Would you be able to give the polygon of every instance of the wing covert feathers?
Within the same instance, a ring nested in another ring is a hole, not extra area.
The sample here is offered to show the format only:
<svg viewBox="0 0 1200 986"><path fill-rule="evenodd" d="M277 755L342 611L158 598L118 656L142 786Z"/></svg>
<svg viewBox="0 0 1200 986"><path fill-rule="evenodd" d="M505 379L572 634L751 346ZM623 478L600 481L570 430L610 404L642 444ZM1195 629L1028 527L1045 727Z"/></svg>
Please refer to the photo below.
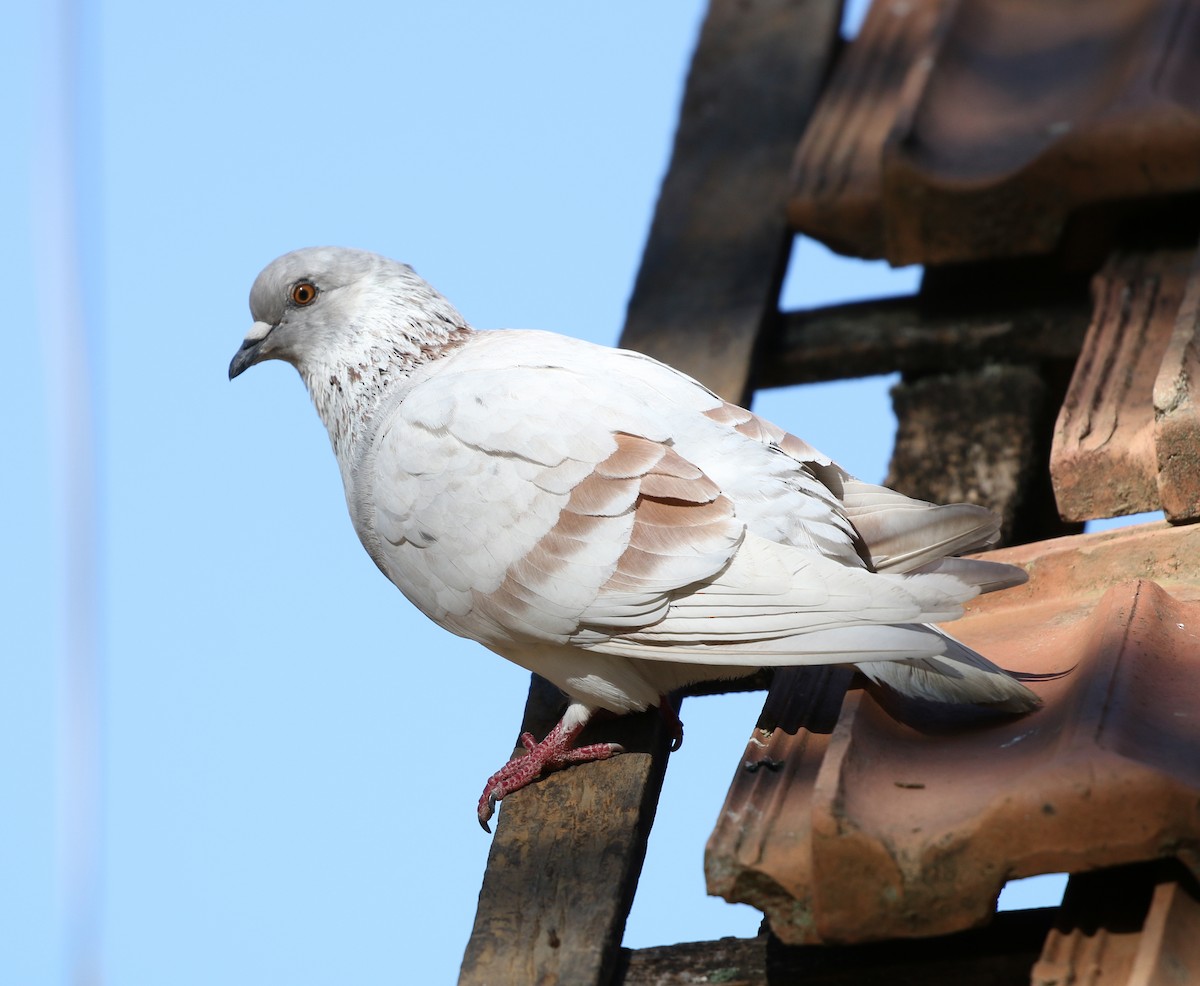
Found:
<svg viewBox="0 0 1200 986"><path fill-rule="evenodd" d="M566 639L584 626L602 625L608 634L662 619L673 591L704 580L726 565L743 536L732 504L706 475L664 443L625 434L615 435L616 449L570 492L554 525L508 570L497 591L475 593L475 607L500 625L513 619L534 637Z"/></svg>
<svg viewBox="0 0 1200 986"><path fill-rule="evenodd" d="M413 392L398 411L410 427L390 439L376 515L385 548L380 564L406 593L440 623L544 674L578 700L619 711L650 705L658 694L692 679L741 674L760 666L851 663L902 693L943 700L982 702L1013 710L1032 708L1032 692L930 624L957 618L973 595L1021 583L1026 574L1013 566L951 556L988 546L998 537L999 521L987 509L966 504L937 506L858 480L801 439L644 357L574 346L539 334L514 333L511 345L538 348L538 362L513 366L502 333L494 333L476 357L461 349L460 369L427 392Z"/></svg>

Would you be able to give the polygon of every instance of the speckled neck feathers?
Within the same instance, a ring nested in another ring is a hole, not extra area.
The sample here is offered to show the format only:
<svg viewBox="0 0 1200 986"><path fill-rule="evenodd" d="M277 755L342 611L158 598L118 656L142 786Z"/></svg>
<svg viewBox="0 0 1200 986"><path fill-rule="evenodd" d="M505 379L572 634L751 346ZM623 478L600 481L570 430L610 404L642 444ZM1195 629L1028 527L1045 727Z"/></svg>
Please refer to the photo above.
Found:
<svg viewBox="0 0 1200 986"><path fill-rule="evenodd" d="M353 333L361 340L361 346L329 354L330 358L308 361L298 368L307 386L317 411L326 426L336 455L343 464L355 460L360 437L367 432L377 410L391 403L389 396L393 393L402 394L414 370L426 364L443 358L465 343L474 331L464 324L455 325L439 320L431 323L410 325L403 333L391 338L375 339L376 332Z"/></svg>

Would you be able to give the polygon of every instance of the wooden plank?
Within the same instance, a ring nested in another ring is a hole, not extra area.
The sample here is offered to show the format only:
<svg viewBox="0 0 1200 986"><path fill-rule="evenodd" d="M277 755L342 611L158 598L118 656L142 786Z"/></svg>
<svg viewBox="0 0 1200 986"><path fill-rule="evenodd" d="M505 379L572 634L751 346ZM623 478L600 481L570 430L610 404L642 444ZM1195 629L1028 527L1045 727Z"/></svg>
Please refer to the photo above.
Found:
<svg viewBox="0 0 1200 986"><path fill-rule="evenodd" d="M915 373L948 372L1001 360L1035 363L1046 361L1074 361L1082 345L1090 309L1085 296L1035 302L1025 306L982 307L969 311L946 311L932 308L919 296L894 298L832 306L783 314L777 343L764 357L756 379L759 387L776 387L899 372Z"/></svg>
<svg viewBox="0 0 1200 986"><path fill-rule="evenodd" d="M742 403L748 398L755 350L766 316L774 313L792 239L785 215L787 179L793 152L825 79L837 42L841 8L840 0L712 0L687 83L671 164L663 184L620 344L654 356L698 378L727 399Z"/></svg>
<svg viewBox="0 0 1200 986"><path fill-rule="evenodd" d="M987 928L920 940L837 947L821 946L787 947L768 934L751 939L729 938L714 942L689 943L626 952L614 986L681 986L698 983L721 983L727 986L767 986L771 984L802 983L806 986L950 986L969 982L973 986L1027 986L1031 968L1055 913L1052 907L1000 913Z"/></svg>
<svg viewBox="0 0 1200 986"><path fill-rule="evenodd" d="M688 79L671 166L663 187L630 306L621 344L663 358L737 400L747 397L752 359L760 329L775 307L790 242L783 213L787 170L795 143L823 81L836 43L841 9L840 0L712 0ZM630 751L609 761L571 767L507 798L502 807L459 982L464 986L547 983L600 986L610 981L664 773L669 739L661 717L652 713L594 723L580 742L616 741ZM553 691L534 683L523 728L542 736L553 722Z"/></svg>
<svg viewBox="0 0 1200 986"><path fill-rule="evenodd" d="M1002 516L1002 544L1022 543L1078 532L1059 520L1045 470L1058 392L1037 366L996 363L982 368L903 380L892 392L898 423L896 443L885 484L912 497L940 503L969 502L985 505Z"/></svg>
<svg viewBox="0 0 1200 986"><path fill-rule="evenodd" d="M627 752L608 761L577 765L550 775L502 801L476 915L459 978L459 986L524 986L535 983L608 986L641 866L663 778L670 740L661 715L654 710L639 715L595 720L584 733L579 744L610 740L622 744ZM522 728L540 738L556 723L564 705L559 690L534 675Z"/></svg>
<svg viewBox="0 0 1200 986"><path fill-rule="evenodd" d="M937 502L970 501L988 506L1003 516L1002 543L1018 543L1075 533L1080 529L1060 521L1046 469L1055 417L1074 365L1091 309L1087 276L1063 270L1059 259L1034 259L927 269L917 301L920 320L916 333L897 326L898 349L903 353L905 379L892 392L899 427L887 484L909 495ZM960 343L938 357L924 335L930 330L957 335Z"/></svg>

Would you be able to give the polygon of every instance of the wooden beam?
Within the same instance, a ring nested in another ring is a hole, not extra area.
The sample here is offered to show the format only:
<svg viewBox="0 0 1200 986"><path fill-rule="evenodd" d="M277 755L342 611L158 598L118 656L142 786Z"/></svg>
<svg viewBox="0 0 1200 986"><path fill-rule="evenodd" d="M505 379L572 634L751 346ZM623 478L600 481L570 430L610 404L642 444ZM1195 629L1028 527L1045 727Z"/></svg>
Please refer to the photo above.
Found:
<svg viewBox="0 0 1200 986"><path fill-rule="evenodd" d="M460 973L459 986L522 986L534 983L609 986L640 870L664 774L670 739L661 714L652 712L617 718L597 718L582 735L580 744L603 741L619 742L627 752L608 761L576 765L550 775L505 799L501 806L475 920ZM534 676L521 729L541 738L557 722L564 705L560 692L546 681Z"/></svg>
<svg viewBox="0 0 1200 986"><path fill-rule="evenodd" d="M1028 363L1047 361L1073 361L1082 346L1090 311L1085 294L1016 306L985 306L969 311L938 309L919 296L898 297L823 307L782 314L776 344L765 354L757 378L758 387L776 387L901 372L916 373L947 372L1000 360Z"/></svg>
<svg viewBox="0 0 1200 986"><path fill-rule="evenodd" d="M1048 477L1050 438L1060 393L1066 385L1032 365L998 363L980 368L904 379L891 393L898 421L896 442L885 485L916 498L940 503L971 502L986 506L1002 517L1002 544L1024 543L1076 533L1082 528L1060 521Z"/></svg>
<svg viewBox="0 0 1200 986"><path fill-rule="evenodd" d="M741 403L748 398L755 348L766 318L775 313L792 237L784 212L793 153L826 78L837 45L841 0L712 0L687 82L671 164L663 184L620 345L647 353L696 377L726 398Z"/></svg>
<svg viewBox="0 0 1200 986"><path fill-rule="evenodd" d="M725 938L719 941L681 944L626 952L614 986L680 986L697 983L721 983L727 986L767 986L771 984L802 983L806 986L937 986L966 983L976 986L1016 986L1030 983L1030 971L1055 914L1053 907L999 913L986 928L926 939L892 941L856 946L786 946L766 933L752 939Z"/></svg>
<svg viewBox="0 0 1200 986"><path fill-rule="evenodd" d="M791 155L826 75L838 37L841 0L712 0L690 71L671 166L664 183L628 313L622 344L664 359L737 400L746 398L759 331L774 312L791 239L783 213ZM629 752L608 761L577 766L550 776L504 800L474 923L459 981L462 986L550 983L603 986L610 983L665 769L669 738L660 715L654 713L596 722L580 742L616 741ZM554 689L535 678L522 728L543 737L557 715Z"/></svg>

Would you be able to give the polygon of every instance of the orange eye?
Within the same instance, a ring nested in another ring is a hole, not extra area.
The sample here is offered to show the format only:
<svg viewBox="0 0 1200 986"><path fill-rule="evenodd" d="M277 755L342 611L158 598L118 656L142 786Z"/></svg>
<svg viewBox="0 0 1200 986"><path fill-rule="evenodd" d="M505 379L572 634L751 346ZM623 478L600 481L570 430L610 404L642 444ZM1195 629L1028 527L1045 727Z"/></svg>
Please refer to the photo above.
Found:
<svg viewBox="0 0 1200 986"><path fill-rule="evenodd" d="M317 297L317 289L315 285L310 282L302 281L293 286L291 293L291 298L294 303L300 306L306 306L312 303Z"/></svg>

